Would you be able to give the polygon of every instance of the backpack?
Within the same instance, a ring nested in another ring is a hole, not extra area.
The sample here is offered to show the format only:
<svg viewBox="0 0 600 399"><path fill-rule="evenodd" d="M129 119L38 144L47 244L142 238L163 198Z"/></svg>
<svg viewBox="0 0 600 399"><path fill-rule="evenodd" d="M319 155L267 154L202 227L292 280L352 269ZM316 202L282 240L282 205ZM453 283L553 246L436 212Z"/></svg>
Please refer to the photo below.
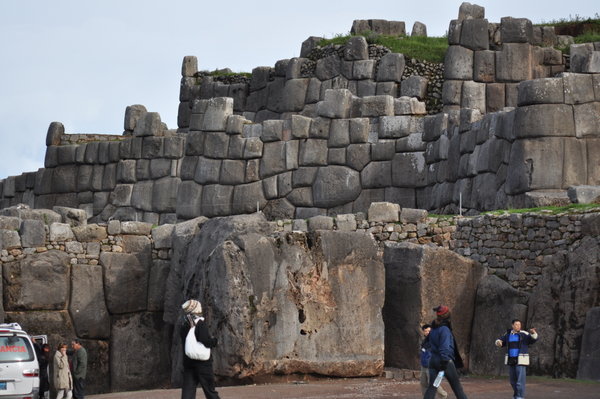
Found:
<svg viewBox="0 0 600 399"><path fill-rule="evenodd" d="M185 343L185 353L187 357L194 360L198 360L205 361L209 360L210 356L210 349L196 339L195 332L196 324L193 318L188 318L191 326L186 336ZM199 318L202 320L204 318Z"/></svg>

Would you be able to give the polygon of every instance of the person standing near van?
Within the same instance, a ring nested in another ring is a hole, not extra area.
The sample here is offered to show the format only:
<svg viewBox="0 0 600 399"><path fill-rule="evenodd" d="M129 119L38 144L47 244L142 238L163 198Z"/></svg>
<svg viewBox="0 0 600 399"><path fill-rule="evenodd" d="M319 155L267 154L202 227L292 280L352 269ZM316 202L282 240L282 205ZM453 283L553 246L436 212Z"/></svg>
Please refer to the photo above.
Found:
<svg viewBox="0 0 600 399"><path fill-rule="evenodd" d="M69 366L69 362L67 352L67 345L63 343L58 345L58 349L54 357L53 383L57 393L56 399L71 399L72 397L73 382L71 372Z"/></svg>
<svg viewBox="0 0 600 399"><path fill-rule="evenodd" d="M73 350L73 356L72 360L73 370L73 384L74 386L73 395L75 399L84 399L84 394L85 382L87 371L87 365L88 359L86 350L78 339L74 339L71 343Z"/></svg>
<svg viewBox="0 0 600 399"><path fill-rule="evenodd" d="M529 364L529 353L528 346L535 343L538 339L538 335L535 329L531 328L528 332L522 330L522 322L515 318L512 322L512 329L508 329L504 335L495 341L495 345L499 347L507 347L507 353L505 357L505 364L509 366L509 380L513 390L513 399L521 399L525 398L526 369Z"/></svg>

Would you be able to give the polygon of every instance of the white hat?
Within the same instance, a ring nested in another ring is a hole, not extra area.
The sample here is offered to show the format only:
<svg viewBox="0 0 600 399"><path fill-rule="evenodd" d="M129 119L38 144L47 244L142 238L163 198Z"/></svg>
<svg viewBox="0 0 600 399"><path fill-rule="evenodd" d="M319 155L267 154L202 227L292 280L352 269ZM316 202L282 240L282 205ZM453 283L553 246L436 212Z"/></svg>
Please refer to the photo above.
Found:
<svg viewBox="0 0 600 399"><path fill-rule="evenodd" d="M182 308L183 309L185 313L192 314L202 314L202 307L200 302L196 300L192 299L190 299L183 303Z"/></svg>

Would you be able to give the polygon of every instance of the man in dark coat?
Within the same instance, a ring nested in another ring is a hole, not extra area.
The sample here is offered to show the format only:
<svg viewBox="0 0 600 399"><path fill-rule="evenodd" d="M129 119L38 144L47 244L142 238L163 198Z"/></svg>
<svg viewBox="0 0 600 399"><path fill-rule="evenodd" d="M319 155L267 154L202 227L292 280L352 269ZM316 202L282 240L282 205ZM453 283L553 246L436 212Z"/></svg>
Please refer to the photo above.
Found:
<svg viewBox="0 0 600 399"><path fill-rule="evenodd" d="M463 367L455 364L456 361L461 360L456 356L457 350L455 340L451 329L450 318L450 309L446 306L441 305L433 309L436 313L436 318L432 323L432 329L429 335L429 339L431 351L431 358L429 364L429 369L430 375L429 382L429 386L425 394L424 399L434 399L437 389L433 384L439 372L443 371L457 399L467 399L459 379L457 368Z"/></svg>
<svg viewBox="0 0 600 399"><path fill-rule="evenodd" d="M210 336L206 324L202 315L202 307L199 301L192 299L185 302L182 306L186 316L180 326L180 332L183 354L183 362L184 372L181 399L192 399L196 397L196 390L199 383L202 388L206 399L220 399L215 387L215 381L213 372L212 357L212 353L208 360L194 360L187 356L185 352L185 346L187 334L194 325L196 326L194 331L196 340L208 348L214 348L217 344L217 339Z"/></svg>
<svg viewBox="0 0 600 399"><path fill-rule="evenodd" d="M73 399L84 399L85 389L85 381L87 373L87 368L88 358L86 349L81 344L81 342L78 338L70 342L73 350L72 360L73 370L72 369L73 385Z"/></svg>

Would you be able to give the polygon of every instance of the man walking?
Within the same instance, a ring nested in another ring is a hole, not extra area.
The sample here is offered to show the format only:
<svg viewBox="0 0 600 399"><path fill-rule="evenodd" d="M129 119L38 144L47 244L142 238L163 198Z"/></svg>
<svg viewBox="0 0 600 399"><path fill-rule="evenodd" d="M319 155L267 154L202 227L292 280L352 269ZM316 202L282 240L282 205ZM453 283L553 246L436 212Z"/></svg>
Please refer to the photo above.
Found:
<svg viewBox="0 0 600 399"><path fill-rule="evenodd" d="M512 322L512 329L508 329L504 335L495 341L495 345L499 347L507 347L507 353L505 357L505 362L509 367L509 377L510 383L513 389L513 399L521 399L525 398L526 367L530 364L528 346L536 342L538 338L538 334L534 328L530 328L529 332L521 330L522 324L520 320L514 319Z"/></svg>
<svg viewBox="0 0 600 399"><path fill-rule="evenodd" d="M87 365L88 359L86 350L77 338L70 343L73 350L72 366L73 370L72 374L73 380L73 397L76 399L84 399L85 380L87 372Z"/></svg>
<svg viewBox="0 0 600 399"><path fill-rule="evenodd" d="M421 344L421 369L420 382L422 394L425 395L429 385L429 363L431 356L431 345L429 341L429 334L431 330L431 325L425 323L421 328L424 338ZM447 398L447 393L440 385L437 389L437 393L436 397L443 399Z"/></svg>

